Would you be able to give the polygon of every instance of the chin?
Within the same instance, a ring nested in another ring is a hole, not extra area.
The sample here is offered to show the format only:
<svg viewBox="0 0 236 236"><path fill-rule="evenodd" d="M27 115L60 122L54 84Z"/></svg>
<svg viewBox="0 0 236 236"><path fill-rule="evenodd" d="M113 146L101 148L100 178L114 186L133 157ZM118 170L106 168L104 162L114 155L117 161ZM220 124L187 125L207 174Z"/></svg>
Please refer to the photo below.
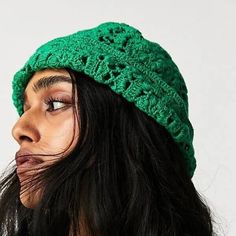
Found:
<svg viewBox="0 0 236 236"><path fill-rule="evenodd" d="M22 204L23 205L27 208L33 209L36 208L39 202L39 194L40 196L39 191L33 193L32 191L26 191L20 194L20 200Z"/></svg>

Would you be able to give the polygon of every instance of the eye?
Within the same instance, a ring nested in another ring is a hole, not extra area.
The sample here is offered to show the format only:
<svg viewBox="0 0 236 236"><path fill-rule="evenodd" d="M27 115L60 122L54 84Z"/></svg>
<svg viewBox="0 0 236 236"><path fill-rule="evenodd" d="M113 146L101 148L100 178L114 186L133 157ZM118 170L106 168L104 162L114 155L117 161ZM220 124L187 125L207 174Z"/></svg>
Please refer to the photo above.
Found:
<svg viewBox="0 0 236 236"><path fill-rule="evenodd" d="M48 107L47 111L51 112L61 109L67 108L71 103L71 102L65 100L60 98L56 98L50 97L45 101L45 103Z"/></svg>

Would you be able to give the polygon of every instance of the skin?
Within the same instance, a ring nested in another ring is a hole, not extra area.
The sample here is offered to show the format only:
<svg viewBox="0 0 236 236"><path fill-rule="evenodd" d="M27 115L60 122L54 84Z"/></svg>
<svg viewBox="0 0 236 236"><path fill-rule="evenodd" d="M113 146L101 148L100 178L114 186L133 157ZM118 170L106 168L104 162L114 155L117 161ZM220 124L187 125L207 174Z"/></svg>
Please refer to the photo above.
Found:
<svg viewBox="0 0 236 236"><path fill-rule="evenodd" d="M72 104L72 84L67 82L59 82L46 89L41 89L35 93L33 85L43 77L54 76L65 76L70 78L69 73L63 69L45 69L34 74L28 84L25 90L26 95L24 105L24 113L17 121L12 130L12 134L14 138L20 146L19 151L27 150L35 154L55 154L64 151L64 153L56 156L38 156L40 162L27 164L17 165L17 172L21 186L21 190L20 199L23 205L28 208L34 208L40 200L40 189L34 192L33 192L26 188L28 186L33 175L39 171L35 169L51 164L67 155L72 150L75 145L79 135L79 130L77 122L75 124ZM49 104L44 103L50 97L65 100L67 103L54 101ZM75 137L73 137L74 124L75 126ZM69 146L72 140L74 142Z"/></svg>

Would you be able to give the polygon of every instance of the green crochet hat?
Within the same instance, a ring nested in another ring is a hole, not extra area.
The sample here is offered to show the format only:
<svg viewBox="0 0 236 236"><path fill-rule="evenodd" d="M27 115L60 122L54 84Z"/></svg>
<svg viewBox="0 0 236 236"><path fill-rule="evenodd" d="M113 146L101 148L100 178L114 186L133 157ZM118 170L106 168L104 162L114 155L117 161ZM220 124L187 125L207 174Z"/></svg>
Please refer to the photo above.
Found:
<svg viewBox="0 0 236 236"><path fill-rule="evenodd" d="M192 144L194 132L188 116L188 105L187 88L183 78L179 70L168 53L158 44L150 41L144 38L140 31L124 23L107 22L93 28L76 32L76 33L54 39L39 47L26 63L23 68L16 73L13 80L13 93L12 98L19 115L23 114L23 107L22 96L29 80L34 72L47 68L70 68L76 71L85 73L99 83L105 84L116 93L121 95L127 100L135 104L135 106L153 118L161 125L165 127L178 145L182 153L187 165L189 175L192 177L196 166L196 161L194 155L194 149Z"/></svg>

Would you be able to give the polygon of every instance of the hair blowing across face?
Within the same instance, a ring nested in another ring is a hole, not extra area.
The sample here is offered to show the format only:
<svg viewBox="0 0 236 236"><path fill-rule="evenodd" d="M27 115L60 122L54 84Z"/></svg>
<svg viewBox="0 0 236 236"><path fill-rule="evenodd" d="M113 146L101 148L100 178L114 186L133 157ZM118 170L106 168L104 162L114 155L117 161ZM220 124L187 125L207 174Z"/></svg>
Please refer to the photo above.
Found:
<svg viewBox="0 0 236 236"><path fill-rule="evenodd" d="M19 199L20 189L19 182L15 169L0 182L0 235L34 235L38 236L47 235L65 235L136 236L207 236L214 235L210 211L203 199L196 190L187 172L184 160L178 147L166 130L150 117L120 96L114 93L104 85L99 84L83 74L72 71L68 71L75 82L74 86L78 94L78 112L75 108L75 114L80 124L80 137L74 150L65 158L44 170L36 180L44 189L41 201L35 209L27 209L21 204Z"/></svg>

